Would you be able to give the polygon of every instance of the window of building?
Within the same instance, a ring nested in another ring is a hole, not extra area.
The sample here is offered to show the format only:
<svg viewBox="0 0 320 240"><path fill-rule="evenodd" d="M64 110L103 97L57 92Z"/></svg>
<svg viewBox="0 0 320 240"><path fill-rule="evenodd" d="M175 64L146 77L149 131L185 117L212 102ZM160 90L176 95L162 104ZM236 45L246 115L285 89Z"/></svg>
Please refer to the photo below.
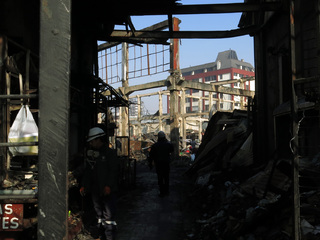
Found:
<svg viewBox="0 0 320 240"><path fill-rule="evenodd" d="M190 95L190 90L185 90L185 94L188 95Z"/></svg>
<svg viewBox="0 0 320 240"><path fill-rule="evenodd" d="M223 75L221 73L219 76L220 81L222 78L223 80Z"/></svg>
<svg viewBox="0 0 320 240"><path fill-rule="evenodd" d="M193 112L198 112L198 106L193 106L192 111Z"/></svg>
<svg viewBox="0 0 320 240"><path fill-rule="evenodd" d="M204 110L205 111L209 111L209 105L205 105Z"/></svg>
<svg viewBox="0 0 320 240"><path fill-rule="evenodd" d="M186 103L190 103L191 102L191 98L186 98Z"/></svg>
<svg viewBox="0 0 320 240"><path fill-rule="evenodd" d="M186 107L186 112L190 112L191 111L191 107Z"/></svg>
<svg viewBox="0 0 320 240"><path fill-rule="evenodd" d="M182 76L187 76L191 75L192 72L190 71L188 72L182 73Z"/></svg>
<svg viewBox="0 0 320 240"><path fill-rule="evenodd" d="M195 74L199 74L204 72L203 69L197 69L199 70L195 70L194 73Z"/></svg>
<svg viewBox="0 0 320 240"><path fill-rule="evenodd" d="M216 79L216 75L211 75L213 76L209 76L205 77L205 82L209 82L214 81L215 83Z"/></svg>
<svg viewBox="0 0 320 240"><path fill-rule="evenodd" d="M234 87L240 87L240 83L239 82L235 82L237 83L234 83Z"/></svg>

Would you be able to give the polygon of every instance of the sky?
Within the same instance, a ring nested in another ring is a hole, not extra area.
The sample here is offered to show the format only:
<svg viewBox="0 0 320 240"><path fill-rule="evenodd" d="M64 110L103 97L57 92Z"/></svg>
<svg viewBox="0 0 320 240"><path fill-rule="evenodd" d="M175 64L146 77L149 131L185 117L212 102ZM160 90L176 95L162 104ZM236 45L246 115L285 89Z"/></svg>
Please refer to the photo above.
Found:
<svg viewBox="0 0 320 240"><path fill-rule="evenodd" d="M180 52L180 68L184 68L201 64L215 61L218 54L220 52L231 49L237 51L238 58L250 63L254 66L253 38L247 35L241 37L221 39L181 39ZM242 13L232 13L230 14L213 14L191 15L173 15L181 20L180 29L182 31L202 30L203 31L226 30L237 29L241 14ZM133 16L132 19L133 24L137 30L144 28L167 19L167 16ZM133 85L165 79L168 75L168 73L143 78L129 79L129 84ZM179 3L186 4L205 4L228 3L244 2L237 0L221 0L217 1L201 0L183 0ZM149 97L148 99L142 98L149 113L155 113L158 109L158 97ZM134 93L134 95L157 91L155 89L148 91Z"/></svg>

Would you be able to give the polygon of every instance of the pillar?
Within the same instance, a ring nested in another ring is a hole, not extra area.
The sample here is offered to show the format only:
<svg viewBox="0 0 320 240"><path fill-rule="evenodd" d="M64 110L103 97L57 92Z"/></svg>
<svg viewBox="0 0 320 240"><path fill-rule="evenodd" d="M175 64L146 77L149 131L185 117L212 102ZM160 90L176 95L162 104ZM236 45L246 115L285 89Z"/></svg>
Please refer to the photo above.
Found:
<svg viewBox="0 0 320 240"><path fill-rule="evenodd" d="M163 129L162 123L163 107L162 95L160 91L159 92L159 119L158 117L159 125L159 131L162 131Z"/></svg>
<svg viewBox="0 0 320 240"><path fill-rule="evenodd" d="M122 87L127 88L125 87L129 87L128 78L128 44L124 42L123 44L122 42ZM121 107L120 110L120 135L123 136L129 136L129 131L128 133L129 125L128 127L129 123L128 118L129 117L128 108L126 107ZM125 95L127 96L122 96L125 98L124 99L128 100L129 96Z"/></svg>
<svg viewBox="0 0 320 240"><path fill-rule="evenodd" d="M53 0L40 1L40 62L39 85L39 106L41 114L39 118L39 175L38 240L45 240L68 239L68 227L67 223L68 207L68 180L67 176L69 156L69 144L70 138L69 134L70 102L70 70L71 48L71 0L64 0L62 5Z"/></svg>

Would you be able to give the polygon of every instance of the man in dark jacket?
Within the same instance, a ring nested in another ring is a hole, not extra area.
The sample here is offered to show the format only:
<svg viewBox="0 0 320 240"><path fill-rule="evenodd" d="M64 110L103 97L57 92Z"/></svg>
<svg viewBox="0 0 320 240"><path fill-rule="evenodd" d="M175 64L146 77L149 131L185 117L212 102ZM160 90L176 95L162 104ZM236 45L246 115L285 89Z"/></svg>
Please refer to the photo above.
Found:
<svg viewBox="0 0 320 240"><path fill-rule="evenodd" d="M159 196L162 197L169 194L169 176L170 166L171 154L173 151L173 145L166 139L165 134L163 131L159 131L158 136L158 142L153 145L152 146L150 152L150 158L155 164L155 166L158 178L158 183L160 192Z"/></svg>
<svg viewBox="0 0 320 240"><path fill-rule="evenodd" d="M103 228L106 239L109 240L114 239L113 236L116 223L114 218L115 214L115 205L116 197L115 195L118 189L118 163L115 150L109 148L104 140L105 133L102 129L97 127L90 129L87 141L90 145L92 149L87 152L87 158L85 164L85 168L82 180L82 186L80 189L81 196L87 193L91 194L98 225L98 227Z"/></svg>

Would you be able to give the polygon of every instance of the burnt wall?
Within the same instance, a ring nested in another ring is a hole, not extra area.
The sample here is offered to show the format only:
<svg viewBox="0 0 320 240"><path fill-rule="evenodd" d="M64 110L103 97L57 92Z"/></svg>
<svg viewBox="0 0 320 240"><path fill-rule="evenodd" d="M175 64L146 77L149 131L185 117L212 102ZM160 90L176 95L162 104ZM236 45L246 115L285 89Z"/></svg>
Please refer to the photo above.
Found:
<svg viewBox="0 0 320 240"><path fill-rule="evenodd" d="M284 10L273 15L265 14L264 19L265 24L261 31L254 36L255 49L256 81L256 104L257 102L255 143L256 145L256 157L260 161L264 161L272 155L276 151L285 157L290 157L289 141L292 137L291 128L292 119L290 111L292 72L292 61L295 61L296 69L296 79L302 78L317 77L320 71L319 61L320 57L319 30L319 12L317 11L318 1L312 0L306 4L302 1L295 1L295 13L294 17L295 29L294 46L295 59L291 54L291 40L289 6L289 1L285 1ZM299 101L310 101L319 104L319 82L316 80L303 82L295 85L295 90ZM314 135L309 131L301 131L300 137L304 142L312 142L306 140ZM312 121L310 128L318 131L320 121ZM319 111L313 111L313 117L319 118ZM314 146L319 145L319 140L313 138ZM300 120L303 115L303 110L301 107L299 115ZM281 117L277 117L275 113L281 113Z"/></svg>

